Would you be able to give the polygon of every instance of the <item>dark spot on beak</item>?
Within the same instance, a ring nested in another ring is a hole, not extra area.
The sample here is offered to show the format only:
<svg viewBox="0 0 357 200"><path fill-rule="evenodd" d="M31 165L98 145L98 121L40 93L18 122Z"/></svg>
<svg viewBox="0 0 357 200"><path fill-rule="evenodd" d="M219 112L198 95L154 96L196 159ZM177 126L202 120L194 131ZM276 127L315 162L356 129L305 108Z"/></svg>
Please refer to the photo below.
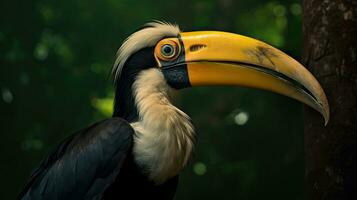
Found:
<svg viewBox="0 0 357 200"><path fill-rule="evenodd" d="M274 67L275 65L271 58L279 56L274 53L271 48L262 46L257 46L255 50L252 50L248 52L250 54L256 58L261 65L264 61L266 58Z"/></svg>

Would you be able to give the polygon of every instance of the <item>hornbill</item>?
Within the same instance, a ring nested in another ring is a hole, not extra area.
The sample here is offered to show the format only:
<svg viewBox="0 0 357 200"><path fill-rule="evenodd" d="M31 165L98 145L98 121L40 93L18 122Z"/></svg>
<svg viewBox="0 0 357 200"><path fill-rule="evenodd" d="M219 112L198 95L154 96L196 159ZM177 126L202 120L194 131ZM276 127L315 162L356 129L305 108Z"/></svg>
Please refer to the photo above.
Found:
<svg viewBox="0 0 357 200"><path fill-rule="evenodd" d="M298 62L270 45L254 39L232 33L213 31L181 32L177 25L157 21L148 24L127 38L119 49L113 70L115 89L115 100L113 117L79 131L64 140L33 172L20 195L20 199L137 199L142 198L173 199L178 181L178 174L189 161L194 150L195 138L195 131L190 119L184 112L171 104L171 91L194 86L225 85L250 87L267 90L291 97L310 106L322 114L327 124L329 117L329 106L323 90L315 78Z"/></svg>

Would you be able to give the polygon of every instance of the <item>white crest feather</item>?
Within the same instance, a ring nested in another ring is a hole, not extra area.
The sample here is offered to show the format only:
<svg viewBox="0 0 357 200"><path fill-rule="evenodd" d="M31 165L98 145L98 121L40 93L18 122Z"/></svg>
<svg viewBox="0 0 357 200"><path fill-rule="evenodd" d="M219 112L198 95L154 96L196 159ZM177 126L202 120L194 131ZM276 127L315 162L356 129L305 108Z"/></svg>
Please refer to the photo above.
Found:
<svg viewBox="0 0 357 200"><path fill-rule="evenodd" d="M117 57L113 67L112 72L115 82L119 78L123 67L128 58L136 52L142 48L154 46L158 41L165 37L175 37L179 35L180 31L179 26L165 22L158 21L154 21L146 24L144 28L134 33L127 38L119 49L117 53Z"/></svg>

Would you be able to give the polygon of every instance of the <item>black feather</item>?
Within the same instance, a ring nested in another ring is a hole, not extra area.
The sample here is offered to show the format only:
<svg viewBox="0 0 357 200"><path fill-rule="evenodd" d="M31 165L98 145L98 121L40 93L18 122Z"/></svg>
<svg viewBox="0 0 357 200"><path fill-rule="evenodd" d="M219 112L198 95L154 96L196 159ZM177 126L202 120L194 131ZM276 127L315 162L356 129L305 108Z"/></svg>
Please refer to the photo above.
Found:
<svg viewBox="0 0 357 200"><path fill-rule="evenodd" d="M115 83L116 90L115 93L115 103L113 116L118 117L124 118L129 122L138 121L138 112L135 103L133 93L132 86L138 74L143 70L157 66L154 56L154 47L149 47L140 50L128 58L124 65L119 78Z"/></svg>
<svg viewBox="0 0 357 200"><path fill-rule="evenodd" d="M63 141L40 165L33 173L19 197L23 199L100 199L104 192L115 180L128 153L131 149L134 131L128 122L119 118L113 118L93 125L88 128L78 132Z"/></svg>

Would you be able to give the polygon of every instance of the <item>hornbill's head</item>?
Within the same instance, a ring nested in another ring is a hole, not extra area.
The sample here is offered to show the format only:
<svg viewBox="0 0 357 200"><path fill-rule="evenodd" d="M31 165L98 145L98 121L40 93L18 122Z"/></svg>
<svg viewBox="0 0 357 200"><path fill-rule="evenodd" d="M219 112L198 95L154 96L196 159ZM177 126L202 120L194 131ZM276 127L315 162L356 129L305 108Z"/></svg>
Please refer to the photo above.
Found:
<svg viewBox="0 0 357 200"><path fill-rule="evenodd" d="M149 178L158 184L162 183L169 178L175 176L186 164L192 154L195 138L194 129L188 116L170 103L168 92L173 89L179 89L196 86L225 85L250 87L268 90L296 99L310 106L322 114L327 124L329 117L329 109L327 100L323 90L315 78L299 63L281 51L263 42L254 39L231 33L211 31L187 32L181 32L177 26L165 23L155 22L132 34L120 47L113 71L116 87L114 112L113 116L125 118L132 125L136 133L133 149L135 161L147 171Z"/></svg>
<svg viewBox="0 0 357 200"><path fill-rule="evenodd" d="M157 22L147 24L147 26L130 36L118 51L118 56L113 69L116 81L117 91L115 111L114 115L122 116L130 121L137 119L137 110L125 110L134 105L129 105L133 101L132 96L132 85L141 71L153 68L162 74L170 88L178 89L197 86L222 85L240 86L256 88L267 90L290 97L306 104L322 114L326 124L329 119L329 109L328 102L323 90L318 82L308 70L295 60L281 51L263 42L247 37L232 33L213 31L181 32L177 26L168 23ZM128 95L125 91L131 92ZM125 99L129 101L125 103Z"/></svg>

